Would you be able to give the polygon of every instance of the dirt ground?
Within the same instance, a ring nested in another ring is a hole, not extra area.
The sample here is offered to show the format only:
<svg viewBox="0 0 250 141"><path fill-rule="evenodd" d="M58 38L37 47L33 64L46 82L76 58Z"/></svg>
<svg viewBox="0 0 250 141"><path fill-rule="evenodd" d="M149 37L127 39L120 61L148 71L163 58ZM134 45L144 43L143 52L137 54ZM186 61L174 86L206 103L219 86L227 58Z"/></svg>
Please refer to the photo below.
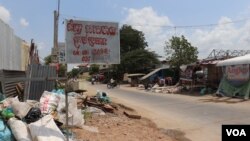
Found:
<svg viewBox="0 0 250 141"><path fill-rule="evenodd" d="M158 128L156 124L149 119L145 118L144 114L140 115L143 117L140 119L132 119L127 117L123 112L126 111L137 114L137 111L127 106L122 104L127 103L111 97L115 103L113 103L117 108L114 113L107 113L103 116L99 115L89 115L85 116L85 125L98 128L98 133L93 132L83 129L76 128L72 129L73 132L78 141L191 141L185 137L185 133L181 131L173 129L162 129ZM91 96L95 95L96 91L93 87L88 87L88 83L84 84L87 89L87 96ZM140 113L144 113L138 109Z"/></svg>
<svg viewBox="0 0 250 141"><path fill-rule="evenodd" d="M116 104L117 109L116 109L114 113L106 113L106 115L89 115L85 117L85 125L98 128L98 133L93 132L85 130L86 129L72 129L73 133L75 133L76 137L79 141L175 141L175 139L173 139L166 134L170 133L165 131L158 129L156 125L148 119L142 117L141 119L135 119L129 118L122 112L126 111L130 113L136 114L136 112L132 109L120 104Z"/></svg>

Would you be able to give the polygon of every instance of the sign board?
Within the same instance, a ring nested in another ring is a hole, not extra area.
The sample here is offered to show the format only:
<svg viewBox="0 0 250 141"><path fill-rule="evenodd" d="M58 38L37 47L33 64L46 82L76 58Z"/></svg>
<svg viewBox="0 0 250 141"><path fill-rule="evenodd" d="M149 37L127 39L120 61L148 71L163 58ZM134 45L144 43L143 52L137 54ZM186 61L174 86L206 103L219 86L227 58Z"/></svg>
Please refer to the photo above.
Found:
<svg viewBox="0 0 250 141"><path fill-rule="evenodd" d="M73 20L66 20L66 34L65 38L66 42L66 63L77 63L98 64L120 64L120 41L118 23L106 22L83 21Z"/></svg>
<svg viewBox="0 0 250 141"><path fill-rule="evenodd" d="M58 58L59 64L66 64L65 53L65 46L61 46L57 47L59 48L58 54Z"/></svg>
<svg viewBox="0 0 250 141"><path fill-rule="evenodd" d="M235 84L235 85L239 85L249 80L249 66L248 64L246 65L242 65L226 66L225 70L226 74L226 76L227 80L228 80Z"/></svg>

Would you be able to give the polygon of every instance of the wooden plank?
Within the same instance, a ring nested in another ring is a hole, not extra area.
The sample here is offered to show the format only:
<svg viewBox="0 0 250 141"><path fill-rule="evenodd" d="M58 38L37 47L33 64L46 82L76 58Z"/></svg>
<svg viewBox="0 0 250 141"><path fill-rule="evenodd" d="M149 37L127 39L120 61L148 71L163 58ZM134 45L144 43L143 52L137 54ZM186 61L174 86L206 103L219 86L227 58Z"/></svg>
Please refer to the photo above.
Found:
<svg viewBox="0 0 250 141"><path fill-rule="evenodd" d="M124 113L127 117L135 119L141 119L141 116L139 115L132 114L128 112L124 111Z"/></svg>

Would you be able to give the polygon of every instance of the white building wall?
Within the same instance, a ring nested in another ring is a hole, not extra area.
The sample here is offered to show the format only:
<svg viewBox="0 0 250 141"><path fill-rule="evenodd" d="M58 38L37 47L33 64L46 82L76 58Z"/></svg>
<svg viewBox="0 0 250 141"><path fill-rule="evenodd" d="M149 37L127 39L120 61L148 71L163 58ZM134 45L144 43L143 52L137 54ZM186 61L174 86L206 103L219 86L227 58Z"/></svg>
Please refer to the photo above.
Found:
<svg viewBox="0 0 250 141"><path fill-rule="evenodd" d="M0 19L0 69L15 70L21 70L21 60L22 62L21 55L21 48L22 40L14 34L13 30L10 26L5 23Z"/></svg>

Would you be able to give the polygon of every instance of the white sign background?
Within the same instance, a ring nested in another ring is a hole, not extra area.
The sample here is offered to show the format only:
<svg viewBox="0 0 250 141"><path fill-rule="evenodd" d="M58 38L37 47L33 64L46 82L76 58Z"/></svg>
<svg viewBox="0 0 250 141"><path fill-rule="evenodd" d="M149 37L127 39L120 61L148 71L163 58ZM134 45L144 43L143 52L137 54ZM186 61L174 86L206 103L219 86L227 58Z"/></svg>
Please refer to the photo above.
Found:
<svg viewBox="0 0 250 141"><path fill-rule="evenodd" d="M118 23L108 22L83 21L74 20L66 20L66 34L65 38L66 44L66 63L77 63L100 64L120 64L120 37L119 32Z"/></svg>
<svg viewBox="0 0 250 141"><path fill-rule="evenodd" d="M237 65L233 66L226 66L226 71L227 79L233 81L248 81L249 79L249 65Z"/></svg>

